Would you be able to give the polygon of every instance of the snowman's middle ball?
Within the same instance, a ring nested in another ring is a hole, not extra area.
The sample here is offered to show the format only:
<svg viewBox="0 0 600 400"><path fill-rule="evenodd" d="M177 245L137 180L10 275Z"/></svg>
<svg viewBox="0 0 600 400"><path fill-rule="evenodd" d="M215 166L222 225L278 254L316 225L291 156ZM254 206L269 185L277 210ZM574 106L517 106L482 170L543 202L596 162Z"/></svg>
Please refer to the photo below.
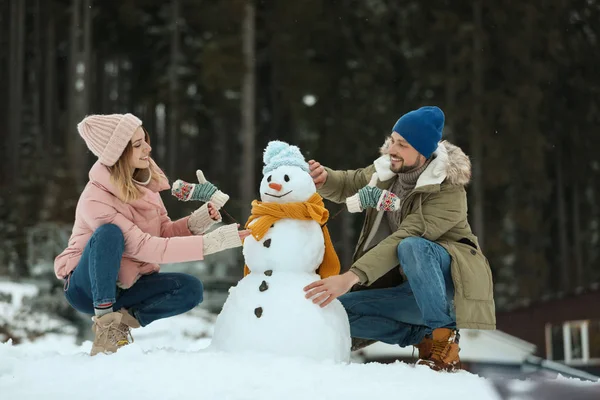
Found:
<svg viewBox="0 0 600 400"><path fill-rule="evenodd" d="M263 273L268 270L309 273L314 274L322 261L324 253L324 239L321 226L315 220L302 220L287 218L283 218L274 223L259 241L250 236L244 240L243 253L246 264L253 273ZM305 202L316 192L316 188L309 173L299 167L293 166L282 166L265 174L260 184L261 200L265 203L282 203Z"/></svg>

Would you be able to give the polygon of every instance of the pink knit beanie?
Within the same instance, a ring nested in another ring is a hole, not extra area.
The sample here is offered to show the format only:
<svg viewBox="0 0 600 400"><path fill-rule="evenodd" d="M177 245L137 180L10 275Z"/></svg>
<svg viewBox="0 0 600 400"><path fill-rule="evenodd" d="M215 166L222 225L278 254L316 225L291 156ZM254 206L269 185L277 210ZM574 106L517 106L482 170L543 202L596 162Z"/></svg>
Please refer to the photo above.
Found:
<svg viewBox="0 0 600 400"><path fill-rule="evenodd" d="M112 166L116 163L130 141L136 129L142 125L142 121L134 115L128 113L126 114L96 115L91 115L84 118L77 126L78 132L81 135L90 151L98 157L100 162L107 166Z"/></svg>

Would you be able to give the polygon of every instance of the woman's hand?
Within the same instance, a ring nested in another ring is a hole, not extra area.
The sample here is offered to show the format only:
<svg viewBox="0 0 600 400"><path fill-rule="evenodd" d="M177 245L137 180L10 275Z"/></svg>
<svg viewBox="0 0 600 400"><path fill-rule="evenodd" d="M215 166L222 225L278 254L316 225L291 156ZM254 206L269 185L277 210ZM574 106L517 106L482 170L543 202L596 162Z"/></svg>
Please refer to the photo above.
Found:
<svg viewBox="0 0 600 400"><path fill-rule="evenodd" d="M251 235L251 230L246 229L238 231L238 234L240 238L242 241L247 237ZM240 224L237 224L238 229L240 228Z"/></svg>
<svg viewBox="0 0 600 400"><path fill-rule="evenodd" d="M221 220L221 216L219 212L213 204L209 202L210 203L207 203L208 212L211 219L215 221L219 221Z"/></svg>
<svg viewBox="0 0 600 400"><path fill-rule="evenodd" d="M207 255L225 250L242 246L242 239L246 237L250 234L250 230L238 230L240 226L239 224L228 224L220 227L204 235L203 247L204 255Z"/></svg>
<svg viewBox="0 0 600 400"><path fill-rule="evenodd" d="M222 192L214 185L205 178L203 173L200 169L196 171L198 182L198 184L189 183L180 179L177 180L173 183L171 192L173 196L182 201L191 201L189 200L208 202L212 202L214 206L218 209L222 208L229 199L228 195Z"/></svg>
<svg viewBox="0 0 600 400"><path fill-rule="evenodd" d="M217 208L214 204L210 203L206 203L200 207L192 213L188 220L188 227L192 233L192 234L197 235L202 234L208 230L212 226L216 223L222 221L221 215Z"/></svg>

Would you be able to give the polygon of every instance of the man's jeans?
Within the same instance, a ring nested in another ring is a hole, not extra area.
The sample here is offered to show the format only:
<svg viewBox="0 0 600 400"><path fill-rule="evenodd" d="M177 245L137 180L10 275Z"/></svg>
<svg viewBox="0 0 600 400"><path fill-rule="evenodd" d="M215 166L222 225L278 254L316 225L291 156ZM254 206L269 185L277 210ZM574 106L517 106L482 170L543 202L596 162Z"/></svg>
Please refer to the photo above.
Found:
<svg viewBox="0 0 600 400"><path fill-rule="evenodd" d="M398 256L400 264L408 280L397 287L351 292L339 297L348 314L352 337L376 340L391 344L397 344L403 347L420 343L424 336L431 333L433 329L444 327L456 329L456 320L453 303L454 287L450 271L451 257L442 246L422 238L410 237L401 241L398 247Z"/></svg>
<svg viewBox="0 0 600 400"><path fill-rule="evenodd" d="M130 289L119 289L116 284L118 274L124 249L124 237L120 228L112 224L108 224L98 227L84 249L80 262L65 283L65 297L72 307L85 314L94 315L94 306L113 302L113 311L126 308L143 327L158 319L174 316L190 310L202 301L203 288L201 282L191 275L176 273L158 273L142 276Z"/></svg>

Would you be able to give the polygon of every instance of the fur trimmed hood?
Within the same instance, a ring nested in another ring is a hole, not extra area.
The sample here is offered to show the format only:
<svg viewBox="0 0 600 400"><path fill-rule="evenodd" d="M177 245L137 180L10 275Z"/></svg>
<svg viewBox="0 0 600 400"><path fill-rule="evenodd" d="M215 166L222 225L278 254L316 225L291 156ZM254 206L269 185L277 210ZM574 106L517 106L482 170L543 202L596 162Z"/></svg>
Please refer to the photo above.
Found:
<svg viewBox="0 0 600 400"><path fill-rule="evenodd" d="M421 175L417 183L417 187L432 184L441 184L444 180L453 185L459 185L466 186L470 182L471 176L471 163L469 157L458 147L445 140L440 142L437 149L434 153L432 162L430 164ZM391 179L395 175L390 169L390 163L389 150L391 139L388 138L380 148L381 157L377 159L374 163L379 180L383 181Z"/></svg>

